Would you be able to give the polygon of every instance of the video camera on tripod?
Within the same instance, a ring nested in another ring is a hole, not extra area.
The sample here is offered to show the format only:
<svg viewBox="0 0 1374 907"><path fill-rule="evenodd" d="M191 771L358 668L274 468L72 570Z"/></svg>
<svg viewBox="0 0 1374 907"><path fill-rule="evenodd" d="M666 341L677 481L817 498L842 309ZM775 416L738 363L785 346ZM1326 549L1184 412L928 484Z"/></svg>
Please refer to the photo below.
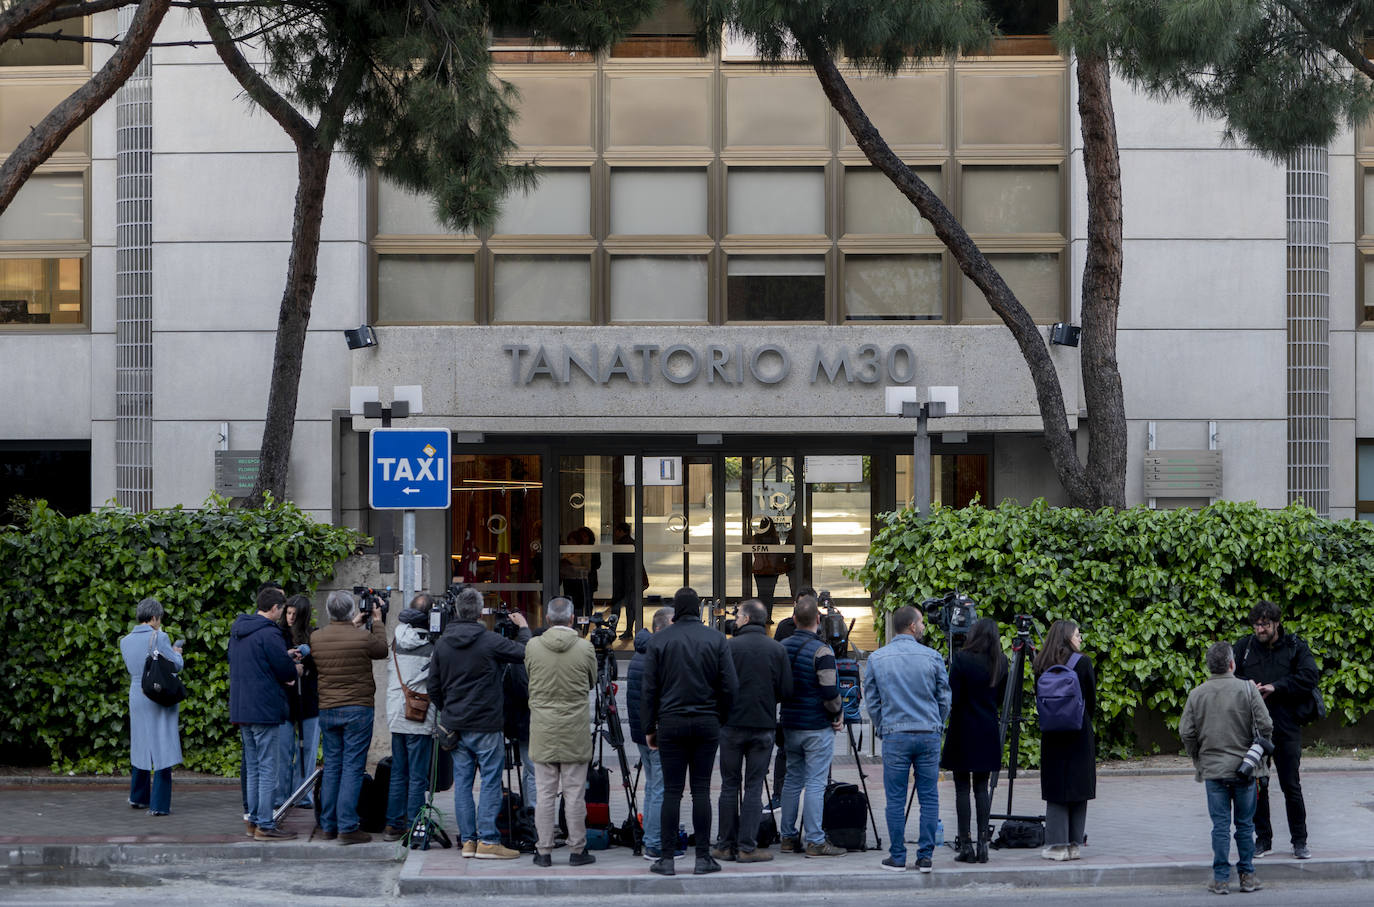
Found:
<svg viewBox="0 0 1374 907"><path fill-rule="evenodd" d="M615 630L618 622L619 614L595 614L588 616L579 616L576 621L597 653L599 666L605 660L616 640Z"/></svg>
<svg viewBox="0 0 1374 907"><path fill-rule="evenodd" d="M727 636L733 636L738 628L738 619L739 603L720 603L704 597L701 601L703 610L708 611L712 616L712 624L715 629Z"/></svg>
<svg viewBox="0 0 1374 907"><path fill-rule="evenodd" d="M482 616L492 616L494 620L493 630L505 638L510 639L515 639L519 631L518 627L511 619L510 615L512 613L505 602L499 602L497 607L491 608L482 608Z"/></svg>
<svg viewBox="0 0 1374 907"><path fill-rule="evenodd" d="M442 595L433 598L429 612L429 623L428 632L433 637L441 636L448 624L456 615L456 601L459 594L467 588L466 584L454 583L449 586Z"/></svg>
<svg viewBox="0 0 1374 907"><path fill-rule="evenodd" d="M358 611L368 616L364 622L367 629L371 630L373 623L372 612L375 606L380 609L382 621L385 622L389 609L389 600L392 590L389 586L380 591L368 586L353 586L353 595L358 596Z"/></svg>
<svg viewBox="0 0 1374 907"><path fill-rule="evenodd" d="M961 647L966 636L978 619L977 608L972 598L956 590L948 592L943 596L935 596L922 601L919 606L922 612L928 615L933 615L933 621L940 629L949 642L950 656Z"/></svg>

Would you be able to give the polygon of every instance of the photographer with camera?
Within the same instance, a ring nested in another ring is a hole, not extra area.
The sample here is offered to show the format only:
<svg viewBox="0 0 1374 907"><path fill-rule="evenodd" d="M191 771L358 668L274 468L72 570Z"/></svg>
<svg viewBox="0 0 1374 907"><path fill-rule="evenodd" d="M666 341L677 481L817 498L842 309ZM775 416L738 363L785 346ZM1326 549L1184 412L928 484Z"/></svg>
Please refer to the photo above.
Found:
<svg viewBox="0 0 1374 907"><path fill-rule="evenodd" d="M1213 878L1206 887L1216 895L1229 893L1229 834L1234 821L1240 891L1253 892L1263 887L1254 875L1255 840L1253 818L1256 806L1256 779L1265 773L1259 751L1247 758L1253 746L1261 751L1275 727L1256 684L1235 677L1236 664L1232 647L1226 642L1216 642L1206 651L1206 663L1211 677L1190 692L1178 728L1186 751L1193 761L1197 780L1206 784L1207 802L1212 822Z"/></svg>
<svg viewBox="0 0 1374 907"><path fill-rule="evenodd" d="M428 787L436 714L425 693L434 642L428 631L433 596L421 591L412 600L409 607L400 612L393 636L386 704L391 740L392 763L388 795L386 828L382 838L387 841L400 840L412 827L425 799Z"/></svg>
<svg viewBox="0 0 1374 907"><path fill-rule="evenodd" d="M547 630L525 646L524 663L528 677L530 717L530 756L534 763L538 794L535 821L538 837L533 865L550 868L555 832L556 801L561 791L565 803L568 829L569 864L575 867L594 863L596 858L587 852L585 790L589 764L593 755L588 695L596 681L597 664L595 648L573 629L574 605L567 597L553 598L546 607Z"/></svg>
<svg viewBox="0 0 1374 907"><path fill-rule="evenodd" d="M371 661L387 658L388 650L385 630L384 597L369 590L356 604L353 595L345 590L335 590L325 601L330 623L310 634L311 653L317 671L323 757L320 824L325 840L337 839L344 845L370 842L372 836L361 829L357 810L373 728L376 691Z"/></svg>
<svg viewBox="0 0 1374 907"><path fill-rule="evenodd" d="M502 665L523 663L530 632L524 616L516 611L508 616L517 629L514 639L508 639L482 625L483 598L477 590L467 586L456 595L454 617L435 646L426 690L438 713L438 736L444 749L452 751L454 764L454 808L464 856L482 859L516 859L520 852L503 846L496 826L502 798L502 772L505 754L503 731L505 716ZM475 773L480 777L479 801L474 809L472 794Z"/></svg>

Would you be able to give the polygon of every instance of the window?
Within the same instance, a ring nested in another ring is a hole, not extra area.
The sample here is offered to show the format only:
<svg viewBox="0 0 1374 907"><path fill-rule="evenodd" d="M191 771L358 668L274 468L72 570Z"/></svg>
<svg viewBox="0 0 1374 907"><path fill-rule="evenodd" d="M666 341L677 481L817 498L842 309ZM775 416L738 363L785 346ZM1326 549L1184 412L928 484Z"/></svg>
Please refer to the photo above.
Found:
<svg viewBox="0 0 1374 907"><path fill-rule="evenodd" d="M728 181L728 234L825 234L825 180L823 170L807 168L735 168L730 171Z"/></svg>
<svg viewBox="0 0 1374 907"><path fill-rule="evenodd" d="M727 316L730 321L822 321L825 317L825 259L819 256L773 256L737 255L730 258L727 267Z"/></svg>
<svg viewBox="0 0 1374 907"><path fill-rule="evenodd" d="M1060 319L1062 314L1063 280L1061 261L1059 254L1037 253L1012 253L1008 254L988 254L987 258L999 272L1021 303L1037 323L1051 323ZM965 275L962 280L962 323L1001 323L1000 318L992 310L981 291Z"/></svg>
<svg viewBox="0 0 1374 907"><path fill-rule="evenodd" d="M916 255L850 255L845 257L845 320L850 321L916 320L939 320L942 316L944 294L942 258L939 253Z"/></svg>
<svg viewBox="0 0 1374 907"><path fill-rule="evenodd" d="M934 234L930 224L923 219L913 204L882 171L872 168L847 168L844 179L844 229L846 234ZM943 195L943 181L941 169L932 167L915 167L916 174L938 195Z"/></svg>
<svg viewBox="0 0 1374 907"><path fill-rule="evenodd" d="M546 255L503 255L495 255L495 273L492 322L497 323L590 323L590 262L587 257Z"/></svg>
<svg viewBox="0 0 1374 907"><path fill-rule="evenodd" d="M616 235L704 235L708 234L707 215L708 183L705 169L636 169L613 169L611 177L610 233Z"/></svg>
<svg viewBox="0 0 1374 907"><path fill-rule="evenodd" d="M970 234L1030 233L1060 233L1059 176L1058 167L972 166L963 168L963 225Z"/></svg>
<svg viewBox="0 0 1374 907"><path fill-rule="evenodd" d="M565 234L590 235L590 178L587 170L559 169L541 172L537 185L526 192L517 191L504 199L502 212L493 231L497 234L525 234L538 235Z"/></svg>
<svg viewBox="0 0 1374 907"><path fill-rule="evenodd" d="M1357 442L1357 469L1356 518L1360 520L1374 521L1374 440L1362 440Z"/></svg>
<svg viewBox="0 0 1374 907"><path fill-rule="evenodd" d="M378 322L386 323L472 323L475 319L475 290L474 261L472 256L430 255L383 255L378 258Z"/></svg>
<svg viewBox="0 0 1374 907"><path fill-rule="evenodd" d="M12 39L0 44L0 67L34 67L83 66L85 61L84 46L82 42L29 38L24 40ZM30 30L37 33L58 33L80 36L85 35L84 19L66 19Z"/></svg>
<svg viewBox="0 0 1374 907"><path fill-rule="evenodd" d="M612 48L611 56L621 58L676 57L698 57L703 54L696 44L694 22L684 0L663 0L652 15L633 27L628 38Z"/></svg>
<svg viewBox="0 0 1374 907"><path fill-rule="evenodd" d="M612 256L610 263L610 321L617 322L705 323L707 319L708 281L707 260L705 256Z"/></svg>
<svg viewBox="0 0 1374 907"><path fill-rule="evenodd" d="M1058 22L1058 0L984 0L984 5L999 34L990 51L994 56L1031 54L1044 55L1057 53L1049 36L1051 31Z"/></svg>

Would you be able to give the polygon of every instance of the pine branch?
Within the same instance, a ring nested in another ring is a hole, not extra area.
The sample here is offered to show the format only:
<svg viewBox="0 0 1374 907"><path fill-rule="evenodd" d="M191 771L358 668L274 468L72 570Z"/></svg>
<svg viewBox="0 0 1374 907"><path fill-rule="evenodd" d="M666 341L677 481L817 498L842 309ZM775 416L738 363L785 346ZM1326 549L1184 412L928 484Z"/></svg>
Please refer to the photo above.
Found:
<svg viewBox="0 0 1374 907"><path fill-rule="evenodd" d="M250 97L272 117L292 139L298 149L309 147L316 141L316 128L295 109L292 104L271 86L243 56L217 9L212 6L201 7L200 12L216 50L222 61Z"/></svg>

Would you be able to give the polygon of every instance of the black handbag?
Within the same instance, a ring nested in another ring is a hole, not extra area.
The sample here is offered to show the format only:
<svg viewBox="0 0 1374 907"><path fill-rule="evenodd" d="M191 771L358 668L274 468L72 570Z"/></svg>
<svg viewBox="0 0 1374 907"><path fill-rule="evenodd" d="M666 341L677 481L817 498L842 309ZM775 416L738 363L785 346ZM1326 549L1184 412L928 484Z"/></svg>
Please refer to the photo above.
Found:
<svg viewBox="0 0 1374 907"><path fill-rule="evenodd" d="M175 668L155 647L158 631L154 630L142 674L141 684L142 692L150 699L161 706L174 706L187 697L188 693Z"/></svg>

